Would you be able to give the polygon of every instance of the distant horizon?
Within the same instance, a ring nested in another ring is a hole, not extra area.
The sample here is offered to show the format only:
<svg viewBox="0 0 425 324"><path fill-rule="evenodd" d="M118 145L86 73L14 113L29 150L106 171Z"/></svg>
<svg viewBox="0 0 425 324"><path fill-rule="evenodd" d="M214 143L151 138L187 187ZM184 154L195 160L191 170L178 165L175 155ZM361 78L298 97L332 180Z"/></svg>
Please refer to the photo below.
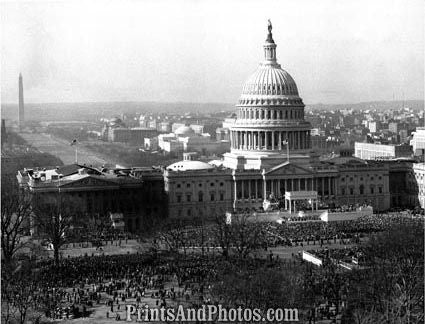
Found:
<svg viewBox="0 0 425 324"><path fill-rule="evenodd" d="M52 102L24 102L24 105L40 105L47 104L45 105L56 104L95 104L110 103L108 104L117 103L141 103L164 104L180 104L203 105L237 105L237 100L233 103L223 102L208 102L174 101L169 101L135 100L129 100L127 101L74 101ZM404 99L406 100L398 99L393 100L380 100L360 101L356 102L336 103L325 103L321 102L313 103L305 103L304 101L305 106L314 105L351 105L367 103L388 102L398 102L421 101L425 103L425 99ZM0 102L1 105L14 105L18 106L18 102Z"/></svg>

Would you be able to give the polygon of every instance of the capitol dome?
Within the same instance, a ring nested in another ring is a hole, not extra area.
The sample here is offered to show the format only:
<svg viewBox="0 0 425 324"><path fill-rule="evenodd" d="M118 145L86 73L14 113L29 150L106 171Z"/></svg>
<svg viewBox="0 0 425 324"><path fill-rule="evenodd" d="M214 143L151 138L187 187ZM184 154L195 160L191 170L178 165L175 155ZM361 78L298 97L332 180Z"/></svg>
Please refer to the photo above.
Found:
<svg viewBox="0 0 425 324"><path fill-rule="evenodd" d="M280 68L280 65L262 65L257 70L246 82L243 87L241 98L266 95L268 96L272 95L283 96L298 96L298 90L295 82L288 72Z"/></svg>
<svg viewBox="0 0 425 324"><path fill-rule="evenodd" d="M122 126L124 125L123 121L119 118L118 117L114 117L109 120L109 126L114 127L118 126Z"/></svg>
<svg viewBox="0 0 425 324"><path fill-rule="evenodd" d="M182 136L187 135L191 135L195 133L193 129L189 126L185 125L186 126L182 126L176 129L174 133L177 135Z"/></svg>
<svg viewBox="0 0 425 324"><path fill-rule="evenodd" d="M260 64L255 73L250 76L245 83L237 105L237 118L230 126L231 154L238 154L243 153L245 157L252 157L253 161L259 154L289 156L289 151L300 156L308 156L311 146L311 124L305 120L304 103L300 97L296 83L289 73L282 69L276 58L276 45L273 39L271 22L269 20L267 38L263 46L264 50L264 59ZM238 161L232 157L234 165L239 165Z"/></svg>
<svg viewBox="0 0 425 324"><path fill-rule="evenodd" d="M271 27L270 27L268 36L264 45L264 51L265 59L253 74L248 78L243 87L242 93L239 102L242 105L251 105L278 104L282 105L295 104L302 104L302 100L299 96L297 85L291 75L286 71L281 68L280 64L277 63L276 52L276 46L271 33Z"/></svg>
<svg viewBox="0 0 425 324"><path fill-rule="evenodd" d="M174 171L180 171L199 170L207 170L216 168L214 166L204 162L198 161L193 161L185 160L187 161L183 161L177 162L172 164L167 167L167 170Z"/></svg>

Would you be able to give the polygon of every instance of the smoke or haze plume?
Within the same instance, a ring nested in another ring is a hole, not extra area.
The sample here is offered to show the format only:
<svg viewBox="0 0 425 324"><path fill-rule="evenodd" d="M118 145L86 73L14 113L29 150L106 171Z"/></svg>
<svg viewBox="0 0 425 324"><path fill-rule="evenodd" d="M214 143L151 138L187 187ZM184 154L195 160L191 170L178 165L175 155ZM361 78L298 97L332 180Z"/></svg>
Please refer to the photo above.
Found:
<svg viewBox="0 0 425 324"><path fill-rule="evenodd" d="M1 3L1 88L2 102L17 102L19 71L24 75L25 102L134 101L236 102L245 81L263 58L262 46L267 34L267 19L271 18L279 63L294 77L305 103L341 103L378 100L422 99L424 95L424 8L423 0L376 0L342 1L338 0L230 1L161 0L157 1L70 1L9 1Z"/></svg>

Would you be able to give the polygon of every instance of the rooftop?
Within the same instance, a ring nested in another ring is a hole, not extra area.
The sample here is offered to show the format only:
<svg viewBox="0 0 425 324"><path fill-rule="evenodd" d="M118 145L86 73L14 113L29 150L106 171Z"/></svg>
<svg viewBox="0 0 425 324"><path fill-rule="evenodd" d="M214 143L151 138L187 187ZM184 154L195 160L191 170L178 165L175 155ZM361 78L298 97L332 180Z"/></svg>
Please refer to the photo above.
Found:
<svg viewBox="0 0 425 324"><path fill-rule="evenodd" d="M172 171L183 171L202 170L208 170L216 168L212 165L204 162L199 161L195 161L185 160L187 161L183 161L177 162L172 164L167 167L167 170Z"/></svg>
<svg viewBox="0 0 425 324"><path fill-rule="evenodd" d="M100 168L96 168L88 166L76 164L72 164L52 169L45 169L35 168L37 169L25 168L24 170L18 171L18 181L22 184L27 184L32 187L45 187L54 186L56 187L65 185L69 183L81 180L87 178L94 178L108 181L115 184L141 182L141 181L138 177L134 177L130 169L122 169L116 168L112 169L108 169L104 167Z"/></svg>

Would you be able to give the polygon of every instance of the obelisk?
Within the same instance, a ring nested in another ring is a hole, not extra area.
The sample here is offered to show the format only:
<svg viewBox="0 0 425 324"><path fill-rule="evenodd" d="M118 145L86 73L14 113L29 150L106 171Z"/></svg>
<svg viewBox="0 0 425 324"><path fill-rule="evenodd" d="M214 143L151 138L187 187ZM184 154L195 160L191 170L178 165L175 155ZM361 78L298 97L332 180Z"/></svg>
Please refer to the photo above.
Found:
<svg viewBox="0 0 425 324"><path fill-rule="evenodd" d="M22 75L20 72L19 77L19 120L18 118L19 126L20 130L22 130L24 126L24 106L23 87L23 82Z"/></svg>

